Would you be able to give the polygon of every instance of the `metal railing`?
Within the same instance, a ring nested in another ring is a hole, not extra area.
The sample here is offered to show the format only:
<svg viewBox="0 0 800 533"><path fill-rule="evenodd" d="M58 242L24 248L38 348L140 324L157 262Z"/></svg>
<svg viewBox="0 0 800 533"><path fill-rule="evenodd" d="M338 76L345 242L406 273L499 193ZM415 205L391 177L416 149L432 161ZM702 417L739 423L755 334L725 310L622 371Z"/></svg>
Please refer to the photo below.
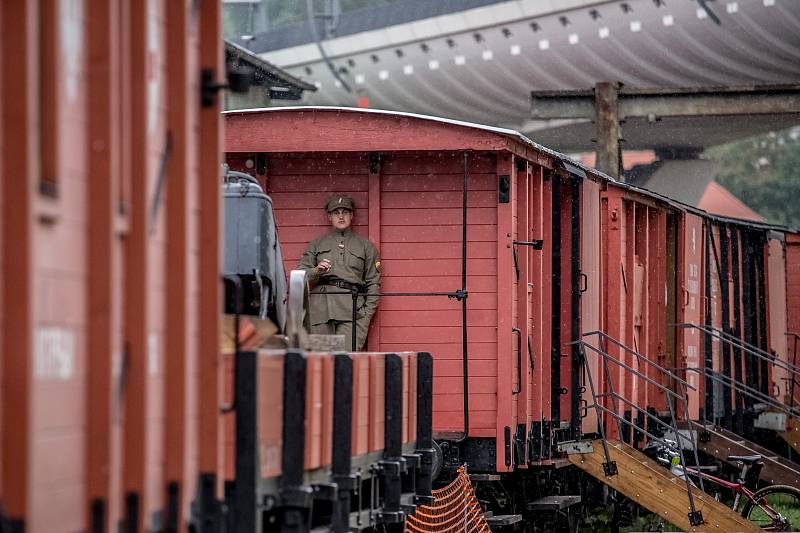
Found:
<svg viewBox="0 0 800 533"><path fill-rule="evenodd" d="M622 437L624 425L675 452L680 458L681 464L686 465L685 444L693 452L695 464L700 464L694 433L690 429L687 436L679 430L676 413L676 405L682 405L684 419L689 420L688 397L688 390L696 390L693 386L670 370L655 362L640 352L629 347L601 330L583 333L581 339L572 343L578 345L581 360L592 397L592 404L585 405L584 410L594 409L597 415L598 427L606 461L604 468L606 475L612 475L617 472L612 462L607 441L605 422L609 416L616 421L618 434ZM614 385L614 377L620 371L631 378L639 380L663 393L667 399L666 403L669 411L669 423L645 410L633 400L625 397L617 392ZM597 390L592 368L587 357L587 349L597 355L602 360L602 372L605 378L605 386L603 391ZM695 504L691 481L684 471L682 476L685 480L690 513L690 517L700 516ZM611 354L608 348L609 344L637 359L637 369ZM632 417L629 421L621 414L620 405L638 409L645 416L641 424ZM652 424L671 431L677 439L673 442L651 431ZM647 374L652 372L675 385L677 392ZM596 344L586 340L593 337L597 339ZM704 490L702 478L699 478L700 489ZM612 373L612 365L617 368L618 372ZM611 408L606 406L609 400L612 404Z"/></svg>
<svg viewBox="0 0 800 533"><path fill-rule="evenodd" d="M735 349L740 350L756 359L766 363L769 369L781 369L788 373L788 393L790 400L789 406L767 393L725 374L712 369L700 368L692 368L678 369L697 373L725 387L725 394L730 394L731 388L736 396L736 402L737 412L744 403L745 397L786 413L789 416L800 416L800 409L794 408L794 397L795 389L800 382L800 366L796 365L796 361L790 362L745 341L723 330L710 326L687 323L674 324L676 328L693 329ZM792 357L796 357L797 342L800 337L797 333L786 333L795 338L795 349ZM705 413L705 418L710 421L709 414Z"/></svg>

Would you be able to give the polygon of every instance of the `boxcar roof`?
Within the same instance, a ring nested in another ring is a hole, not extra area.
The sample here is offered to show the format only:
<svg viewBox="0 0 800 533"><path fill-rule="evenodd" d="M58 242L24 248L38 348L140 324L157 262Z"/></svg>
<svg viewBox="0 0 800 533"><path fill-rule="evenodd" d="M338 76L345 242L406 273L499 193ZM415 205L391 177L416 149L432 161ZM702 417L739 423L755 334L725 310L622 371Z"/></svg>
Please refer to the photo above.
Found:
<svg viewBox="0 0 800 533"><path fill-rule="evenodd" d="M716 215L646 189L621 182L564 154L538 144L518 131L452 119L398 111L330 106L291 106L226 111L225 152L333 152L362 151L508 150L549 168L560 167L572 173L612 183L616 186L660 201L677 209L702 215L719 223L743 225L761 229L787 230L786 226ZM253 119L271 114L268 122ZM316 115L310 123L305 114Z"/></svg>
<svg viewBox="0 0 800 533"><path fill-rule="evenodd" d="M294 107L278 107L225 111L228 122L234 121L236 127L226 129L226 152L257 151L297 152L310 151L363 151L378 150L393 151L416 150L508 150L530 158L531 153L541 156L536 162L552 168L554 161L566 163L584 172L599 175L599 172L565 155L536 143L518 131L457 120L398 111L328 106L298 106ZM318 115L317 128L310 128L305 118L303 124L294 124L294 117L307 113ZM271 115L269 124L250 120L252 115L265 115ZM616 181L609 176L602 175L603 180ZM332 132L343 136L338 138L332 137Z"/></svg>

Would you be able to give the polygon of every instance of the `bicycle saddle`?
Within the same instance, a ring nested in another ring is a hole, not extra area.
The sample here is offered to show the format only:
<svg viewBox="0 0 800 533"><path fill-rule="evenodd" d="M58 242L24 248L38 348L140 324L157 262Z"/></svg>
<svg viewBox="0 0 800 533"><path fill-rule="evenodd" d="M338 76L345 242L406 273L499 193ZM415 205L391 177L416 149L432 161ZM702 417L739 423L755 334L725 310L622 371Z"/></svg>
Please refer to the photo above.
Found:
<svg viewBox="0 0 800 533"><path fill-rule="evenodd" d="M732 455L727 457L727 461L737 461L742 462L746 464L751 465L761 460L764 457L761 455L756 455L742 456Z"/></svg>

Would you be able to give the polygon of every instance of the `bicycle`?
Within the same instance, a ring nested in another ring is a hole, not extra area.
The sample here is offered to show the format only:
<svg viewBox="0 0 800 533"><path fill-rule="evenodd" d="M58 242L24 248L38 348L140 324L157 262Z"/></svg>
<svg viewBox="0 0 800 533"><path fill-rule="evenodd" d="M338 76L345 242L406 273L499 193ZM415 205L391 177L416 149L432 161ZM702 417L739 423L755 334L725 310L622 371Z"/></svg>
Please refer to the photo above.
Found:
<svg viewBox="0 0 800 533"><path fill-rule="evenodd" d="M772 485L753 490L757 485L763 464L762 455L740 456L729 456L726 460L742 464L741 469L735 482L728 481L697 468L680 465L680 455L677 451L677 443L666 438L663 444L653 441L643 448L644 453L668 468L676 475L683 479L686 474L701 479L706 480L732 491L734 495L731 509L766 531L792 531L800 526L800 489L787 485Z"/></svg>

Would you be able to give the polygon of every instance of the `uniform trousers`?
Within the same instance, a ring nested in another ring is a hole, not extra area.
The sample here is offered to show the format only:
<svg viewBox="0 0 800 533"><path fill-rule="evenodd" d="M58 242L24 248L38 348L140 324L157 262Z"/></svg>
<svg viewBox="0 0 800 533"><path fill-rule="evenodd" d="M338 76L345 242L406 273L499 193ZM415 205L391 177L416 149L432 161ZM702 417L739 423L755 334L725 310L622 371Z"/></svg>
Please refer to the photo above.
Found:
<svg viewBox="0 0 800 533"><path fill-rule="evenodd" d="M321 324L311 325L311 334L341 335L345 335L345 351L351 351L352 347L352 321L330 320ZM368 333L368 322L357 320L356 343L356 351L362 350Z"/></svg>

